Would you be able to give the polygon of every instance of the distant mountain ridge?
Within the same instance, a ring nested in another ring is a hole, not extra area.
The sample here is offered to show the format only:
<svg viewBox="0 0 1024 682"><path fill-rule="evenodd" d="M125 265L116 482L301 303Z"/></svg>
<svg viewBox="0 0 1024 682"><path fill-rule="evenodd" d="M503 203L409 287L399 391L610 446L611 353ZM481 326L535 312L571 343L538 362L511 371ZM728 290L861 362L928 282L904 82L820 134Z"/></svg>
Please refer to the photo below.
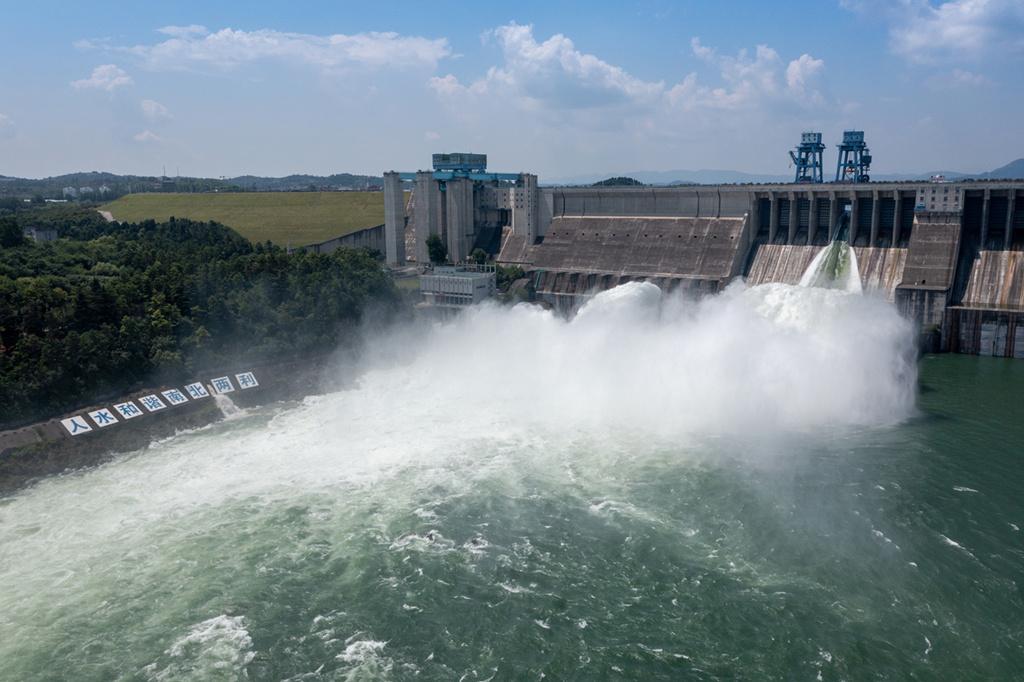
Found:
<svg viewBox="0 0 1024 682"><path fill-rule="evenodd" d="M47 199L78 198L79 193L91 199L110 199L130 193L149 192L265 191L332 190L355 190L381 187L383 177L342 173L325 176L298 174L275 178L249 175L230 178L163 177L155 176L122 175L93 171L72 173L37 179L20 178L0 175L0 197L29 197L40 195ZM88 188L83 194L82 188Z"/></svg>
<svg viewBox="0 0 1024 682"><path fill-rule="evenodd" d="M990 172L978 177L986 179L1013 179L1024 178L1024 158L1020 158Z"/></svg>
<svg viewBox="0 0 1024 682"><path fill-rule="evenodd" d="M616 176L630 177L649 185L714 184L779 183L791 182L794 175L763 174L726 170L695 170L639 171L592 174L554 178L542 178L542 185L590 185L605 178ZM905 173L871 174L872 179L878 181L926 180L936 175L941 175L950 180L975 179L1024 179L1024 158L1020 158L992 171L984 173L967 173L955 171L933 171L917 173Z"/></svg>
<svg viewBox="0 0 1024 682"><path fill-rule="evenodd" d="M25 197L66 198L65 187L77 190L69 198L76 198L82 187L89 188L84 198L108 200L131 192L281 191L322 190L356 190L379 189L383 182L382 176L341 173L326 175L296 174L280 177L246 175L229 178L162 177L154 176L120 175L106 172L93 171L66 174L38 179L22 178L0 175L0 197ZM647 185L781 183L791 182L793 175L762 174L728 170L701 169L695 170L643 171L601 173L540 179L543 185L591 185L611 177L629 177ZM952 171L934 171L919 173L873 174L871 179L881 181L926 180L935 175L942 175L951 180L974 179L1024 179L1024 157L988 172L975 174Z"/></svg>

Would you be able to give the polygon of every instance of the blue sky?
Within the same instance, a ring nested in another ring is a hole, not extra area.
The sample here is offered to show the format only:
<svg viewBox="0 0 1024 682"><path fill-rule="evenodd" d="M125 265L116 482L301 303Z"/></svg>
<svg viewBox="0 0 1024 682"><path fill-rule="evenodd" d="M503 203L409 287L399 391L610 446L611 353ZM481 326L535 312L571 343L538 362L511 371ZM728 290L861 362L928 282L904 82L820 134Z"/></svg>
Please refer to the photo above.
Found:
<svg viewBox="0 0 1024 682"><path fill-rule="evenodd" d="M411 170L428 165L431 151L486 151L495 170L538 172L541 179L619 171L713 168L772 173L788 172L787 152L804 129L821 130L830 146L827 164L843 128L863 128L875 156L875 173L938 170L985 171L1024 155L1024 0L822 0L804 3L639 1L548 3L342 2L1 3L0 69L0 174L36 177L80 170L157 174L162 170L200 176Z"/></svg>

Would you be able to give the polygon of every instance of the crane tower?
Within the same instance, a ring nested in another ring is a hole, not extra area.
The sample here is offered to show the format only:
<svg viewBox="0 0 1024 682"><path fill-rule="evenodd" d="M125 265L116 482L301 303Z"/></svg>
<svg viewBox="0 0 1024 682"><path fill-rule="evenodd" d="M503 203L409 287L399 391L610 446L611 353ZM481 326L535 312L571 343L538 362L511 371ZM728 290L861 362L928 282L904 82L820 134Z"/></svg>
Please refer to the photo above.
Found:
<svg viewBox="0 0 1024 682"><path fill-rule="evenodd" d="M870 152L864 141L864 131L848 130L843 133L842 143L838 145L839 153L835 182L867 182L871 179L868 173L872 159Z"/></svg>
<svg viewBox="0 0 1024 682"><path fill-rule="evenodd" d="M795 166L795 183L823 183L823 153L825 146L822 142L822 132L803 132L801 136L801 143L796 149L789 152L791 158Z"/></svg>

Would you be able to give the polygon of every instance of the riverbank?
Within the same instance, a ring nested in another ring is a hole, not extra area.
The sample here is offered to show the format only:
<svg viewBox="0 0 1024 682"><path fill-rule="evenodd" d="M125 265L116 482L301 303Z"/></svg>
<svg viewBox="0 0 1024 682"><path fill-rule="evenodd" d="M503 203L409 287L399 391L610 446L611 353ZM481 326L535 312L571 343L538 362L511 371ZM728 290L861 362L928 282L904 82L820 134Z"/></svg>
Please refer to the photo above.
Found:
<svg viewBox="0 0 1024 682"><path fill-rule="evenodd" d="M185 395L183 386L159 385L132 392L115 401L87 406L69 413L19 428L0 432L0 496L16 491L44 477L99 465L120 453L143 448L155 441L173 436L183 431L202 427L223 419L225 415L213 394L188 398L174 405L165 394L176 389ZM228 377L234 390L224 394L234 405L244 408L286 400L296 400L329 388L338 382L324 378L330 355L312 360L254 367L246 366L209 374L211 378ZM103 428L88 414L101 411L115 415L115 404L136 406L137 415L132 418L122 418ZM138 408L150 396L163 396L164 407L152 412ZM256 386L241 387L236 375L250 372L255 379ZM89 430L71 435L84 425Z"/></svg>

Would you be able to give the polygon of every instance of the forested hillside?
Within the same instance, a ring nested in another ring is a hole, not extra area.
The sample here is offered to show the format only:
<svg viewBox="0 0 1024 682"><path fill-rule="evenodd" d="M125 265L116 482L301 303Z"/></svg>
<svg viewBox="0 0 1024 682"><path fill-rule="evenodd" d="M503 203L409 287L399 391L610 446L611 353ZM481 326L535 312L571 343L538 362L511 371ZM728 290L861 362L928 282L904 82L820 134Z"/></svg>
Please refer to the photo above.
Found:
<svg viewBox="0 0 1024 682"><path fill-rule="evenodd" d="M246 362L257 363L289 360L333 349L357 325L369 307L379 305L385 312L397 310L398 294L377 260L366 252L341 249L329 255L292 253L270 244L253 244L223 225L176 219L165 222L106 223L94 211L67 209L24 211L0 217L0 370L0 427L51 414L148 382L191 380L199 370ZM20 239L22 225L55 225L61 238L53 242L36 243Z"/></svg>

